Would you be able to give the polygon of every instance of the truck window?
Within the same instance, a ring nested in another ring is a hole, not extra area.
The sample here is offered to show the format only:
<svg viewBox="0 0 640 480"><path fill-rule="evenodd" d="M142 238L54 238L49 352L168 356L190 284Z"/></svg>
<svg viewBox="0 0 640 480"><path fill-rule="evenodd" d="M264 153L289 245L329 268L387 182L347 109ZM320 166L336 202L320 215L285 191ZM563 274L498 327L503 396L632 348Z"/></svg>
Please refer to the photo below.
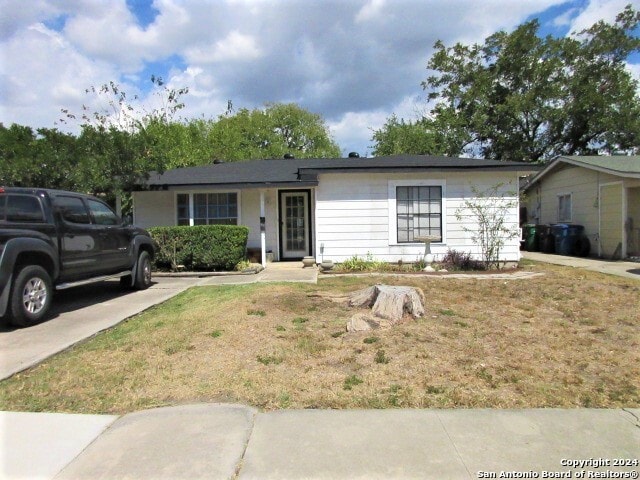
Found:
<svg viewBox="0 0 640 480"><path fill-rule="evenodd" d="M8 195L6 199L6 219L8 222L35 223L44 222L44 214L39 199L36 197L28 195Z"/></svg>
<svg viewBox="0 0 640 480"><path fill-rule="evenodd" d="M6 207L5 209L6 201L6 196L2 195L0 197L0 221L1 221L5 220L6 214Z"/></svg>
<svg viewBox="0 0 640 480"><path fill-rule="evenodd" d="M78 197L62 196L55 197L53 202L55 207L60 213L64 221L76 224L90 224L90 217L82 200Z"/></svg>
<svg viewBox="0 0 640 480"><path fill-rule="evenodd" d="M87 202L95 223L98 225L118 225L120 222L117 216L109 207L102 203L94 200L89 199Z"/></svg>

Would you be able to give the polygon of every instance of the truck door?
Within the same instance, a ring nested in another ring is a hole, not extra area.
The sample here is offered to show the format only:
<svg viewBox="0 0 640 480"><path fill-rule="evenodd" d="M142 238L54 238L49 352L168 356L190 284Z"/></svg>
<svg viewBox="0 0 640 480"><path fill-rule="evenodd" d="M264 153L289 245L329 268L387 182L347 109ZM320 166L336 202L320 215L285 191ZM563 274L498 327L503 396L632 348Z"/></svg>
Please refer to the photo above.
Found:
<svg viewBox="0 0 640 480"><path fill-rule="evenodd" d="M101 271L100 258L100 240L99 233L91 223L91 218L83 200L79 197L60 195L56 195L52 200L60 221L60 238L61 280L66 281L75 280L92 276Z"/></svg>
<svg viewBox="0 0 640 480"><path fill-rule="evenodd" d="M99 232L100 242L102 253L102 260L106 269L113 273L117 273L118 270L125 270L131 268L131 229L123 225L121 220L111 209L108 205L97 200L91 199L86 199L89 210L91 214L95 229Z"/></svg>

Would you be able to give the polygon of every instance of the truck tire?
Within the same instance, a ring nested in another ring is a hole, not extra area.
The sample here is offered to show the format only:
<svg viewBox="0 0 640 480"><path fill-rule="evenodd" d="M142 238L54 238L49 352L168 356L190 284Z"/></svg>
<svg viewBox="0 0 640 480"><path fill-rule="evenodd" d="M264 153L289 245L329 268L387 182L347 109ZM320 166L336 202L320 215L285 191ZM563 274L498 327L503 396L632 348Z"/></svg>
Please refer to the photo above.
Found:
<svg viewBox="0 0 640 480"><path fill-rule="evenodd" d="M30 265L22 268L18 273L12 285L10 297L10 315L12 324L19 327L25 327L37 324L44 320L50 308L53 294L53 288L51 279L47 271L39 265Z"/></svg>
<svg viewBox="0 0 640 480"><path fill-rule="evenodd" d="M143 250L140 253L138 257L137 264L136 273L133 286L135 290L140 290L147 289L151 284L151 258L148 252Z"/></svg>

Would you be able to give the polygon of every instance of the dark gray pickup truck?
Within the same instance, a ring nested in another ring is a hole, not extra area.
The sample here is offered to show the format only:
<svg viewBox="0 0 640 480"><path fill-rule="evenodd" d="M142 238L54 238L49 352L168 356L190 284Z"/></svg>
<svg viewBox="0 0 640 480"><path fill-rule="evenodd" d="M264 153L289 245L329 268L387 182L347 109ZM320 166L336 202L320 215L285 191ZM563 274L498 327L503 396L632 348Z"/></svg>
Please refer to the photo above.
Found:
<svg viewBox="0 0 640 480"><path fill-rule="evenodd" d="M147 289L151 283L151 262L155 251L153 242L147 231L127 224L120 219L107 204L92 196L70 192L44 189L0 187L0 316L8 319L16 326L30 326L45 319L51 305L54 289L59 290L118 277L123 286L135 289Z"/></svg>

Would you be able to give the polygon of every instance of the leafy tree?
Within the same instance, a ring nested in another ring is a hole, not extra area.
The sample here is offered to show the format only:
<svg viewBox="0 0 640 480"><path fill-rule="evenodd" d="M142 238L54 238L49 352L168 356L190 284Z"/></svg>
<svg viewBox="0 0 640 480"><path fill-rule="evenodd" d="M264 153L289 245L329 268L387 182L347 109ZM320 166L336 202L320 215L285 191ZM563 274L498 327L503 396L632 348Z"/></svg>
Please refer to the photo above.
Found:
<svg viewBox="0 0 640 480"><path fill-rule="evenodd" d="M242 109L233 115L229 112L219 117L217 122L212 122L209 137L213 157L228 161L270 158L281 158L288 152L299 158L324 157L340 157L340 149L330 135L328 128L320 115L312 113L294 104L267 104L264 109Z"/></svg>
<svg viewBox="0 0 640 480"><path fill-rule="evenodd" d="M593 154L600 150L636 149L640 144L640 102L637 83L625 68L625 61L632 53L640 51L640 39L633 33L640 23L640 13L628 5L612 25L601 21L590 28L566 38L538 37L539 24L536 20L523 24L510 33L498 32L487 38L483 44L446 46L439 40L427 67L436 72L422 84L432 104L432 128L443 140L447 153L470 153L490 158L508 160L541 161L557 155Z"/></svg>
<svg viewBox="0 0 640 480"><path fill-rule="evenodd" d="M393 114L380 129L374 131L372 139L375 143L372 153L377 156L382 156L400 154L431 155L446 154L446 149L440 144L431 124L427 119L423 119L412 122L407 122L403 119L399 119Z"/></svg>
<svg viewBox="0 0 640 480"><path fill-rule="evenodd" d="M8 128L0 124L0 185L6 185L32 187L45 187L64 189L75 189L81 186L82 182L77 173L78 160L75 137L57 130L42 128L35 131L30 127L13 124Z"/></svg>

